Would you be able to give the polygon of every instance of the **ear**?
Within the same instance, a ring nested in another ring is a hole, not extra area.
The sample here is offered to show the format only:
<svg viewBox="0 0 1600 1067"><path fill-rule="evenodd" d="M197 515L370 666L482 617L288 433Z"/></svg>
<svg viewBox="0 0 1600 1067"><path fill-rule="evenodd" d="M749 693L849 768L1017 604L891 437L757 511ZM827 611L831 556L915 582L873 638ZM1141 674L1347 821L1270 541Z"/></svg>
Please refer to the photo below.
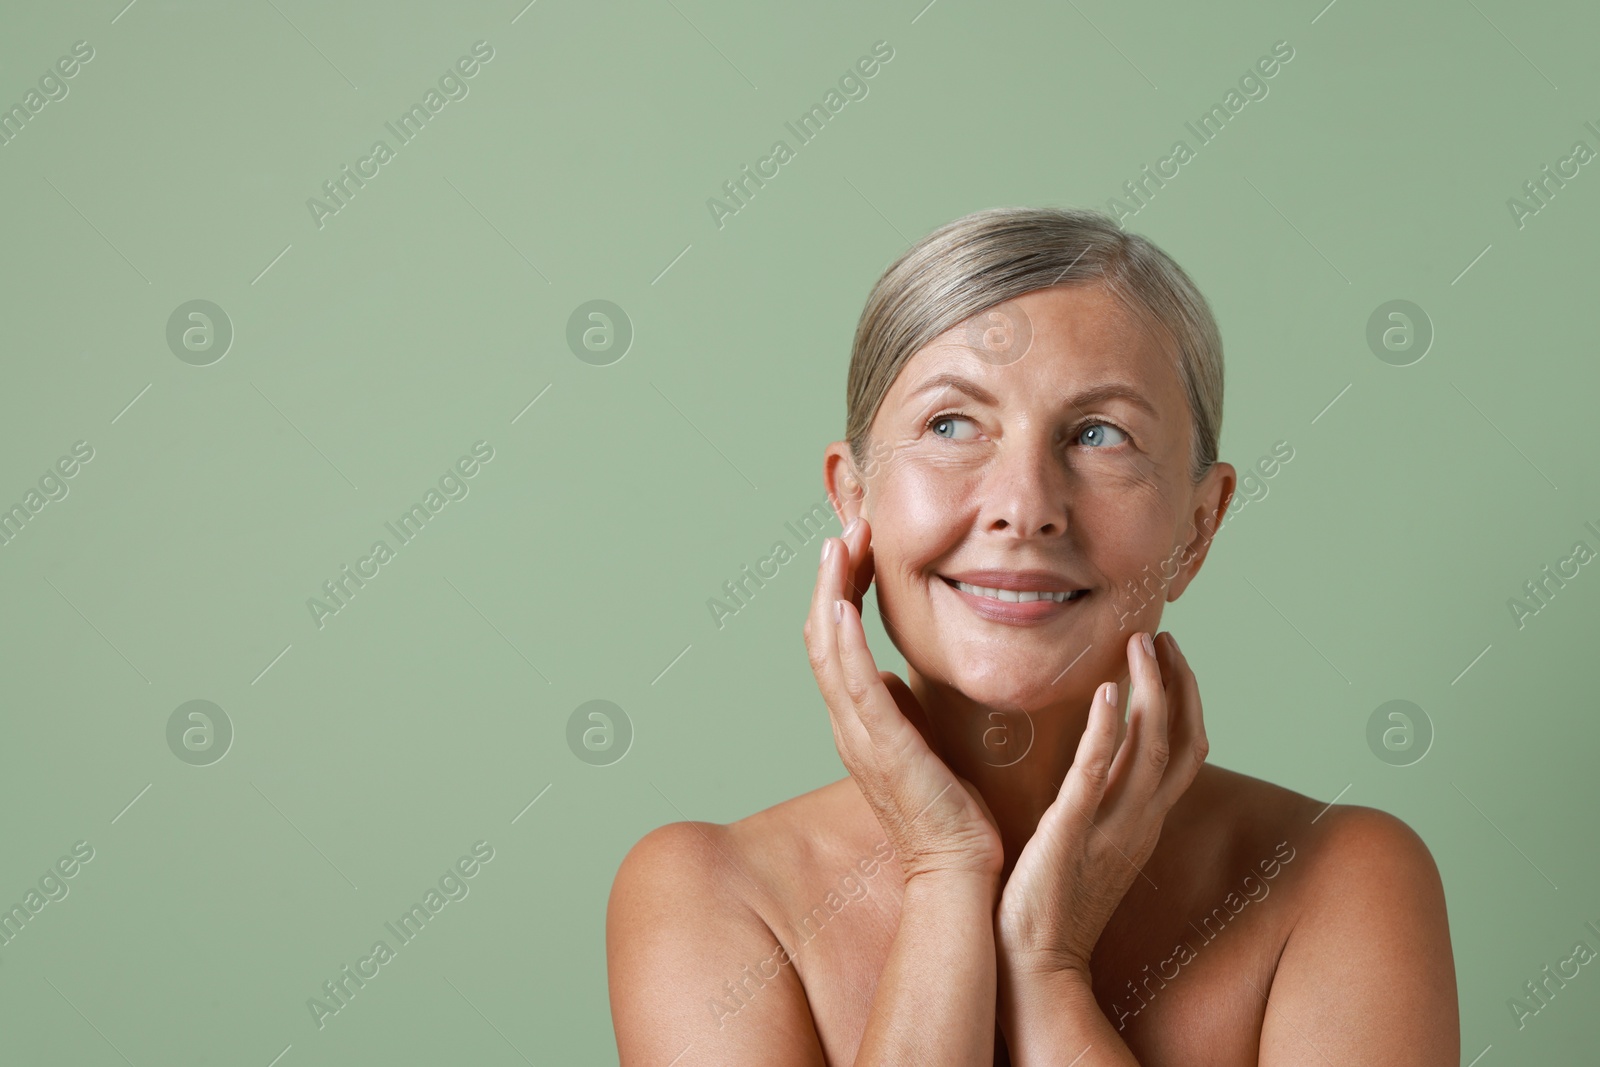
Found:
<svg viewBox="0 0 1600 1067"><path fill-rule="evenodd" d="M865 486L862 476L851 457L848 442L838 440L827 447L824 454L824 483L831 503L842 526L847 526L856 516L864 514Z"/></svg>
<svg viewBox="0 0 1600 1067"><path fill-rule="evenodd" d="M1236 469L1227 462L1216 462L1193 493L1191 518L1191 540L1179 550L1179 571L1167 588L1166 602L1174 602L1198 573L1213 541L1220 529L1237 485Z"/></svg>

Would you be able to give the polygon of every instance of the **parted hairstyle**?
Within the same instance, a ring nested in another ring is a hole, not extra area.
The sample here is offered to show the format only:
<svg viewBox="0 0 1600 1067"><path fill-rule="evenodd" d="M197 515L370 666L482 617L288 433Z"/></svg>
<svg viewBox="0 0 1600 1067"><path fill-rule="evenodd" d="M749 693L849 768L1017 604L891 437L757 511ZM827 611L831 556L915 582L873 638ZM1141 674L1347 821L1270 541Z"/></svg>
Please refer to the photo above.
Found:
<svg viewBox="0 0 1600 1067"><path fill-rule="evenodd" d="M1217 460L1223 408L1224 365L1221 336L1207 301L1179 265L1146 237L1123 231L1110 216L1094 210L1017 207L999 207L972 213L934 230L910 247L883 272L869 295L855 333L848 374L846 437L858 469L866 469L869 428L884 398L905 363L934 338L980 312L1025 293L1057 285L1102 284L1137 318L1167 343L1186 393L1192 421L1190 479L1197 485Z"/></svg>

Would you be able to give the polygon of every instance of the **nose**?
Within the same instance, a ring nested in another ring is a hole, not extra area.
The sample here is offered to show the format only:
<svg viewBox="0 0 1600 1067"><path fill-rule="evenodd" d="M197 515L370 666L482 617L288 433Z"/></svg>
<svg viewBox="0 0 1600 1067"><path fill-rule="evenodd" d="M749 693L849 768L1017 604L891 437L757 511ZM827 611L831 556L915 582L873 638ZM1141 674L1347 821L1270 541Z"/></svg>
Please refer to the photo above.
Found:
<svg viewBox="0 0 1600 1067"><path fill-rule="evenodd" d="M993 532L1008 532L1015 536L1061 536L1067 531L1068 481L1059 448L1049 433L1042 430L1013 433L1003 440L983 485L983 510L981 528Z"/></svg>

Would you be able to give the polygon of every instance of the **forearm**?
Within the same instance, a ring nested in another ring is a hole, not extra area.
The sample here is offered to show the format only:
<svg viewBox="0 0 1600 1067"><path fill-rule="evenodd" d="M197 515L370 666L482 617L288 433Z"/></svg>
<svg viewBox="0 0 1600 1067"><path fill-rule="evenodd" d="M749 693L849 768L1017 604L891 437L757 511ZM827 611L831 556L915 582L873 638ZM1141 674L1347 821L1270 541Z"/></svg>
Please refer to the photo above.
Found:
<svg viewBox="0 0 1600 1067"><path fill-rule="evenodd" d="M854 1062L863 1065L991 1065L994 1049L996 974L993 916L998 889L995 880L978 875L915 876L905 887L898 929L877 983L870 1015Z"/></svg>
<svg viewBox="0 0 1600 1067"><path fill-rule="evenodd" d="M1138 1061L1096 1002L1088 974L1064 971L1044 976L1009 973L1003 970L1000 977L997 1013L1014 1067L1038 1067L1071 1064L1075 1067L1139 1067Z"/></svg>

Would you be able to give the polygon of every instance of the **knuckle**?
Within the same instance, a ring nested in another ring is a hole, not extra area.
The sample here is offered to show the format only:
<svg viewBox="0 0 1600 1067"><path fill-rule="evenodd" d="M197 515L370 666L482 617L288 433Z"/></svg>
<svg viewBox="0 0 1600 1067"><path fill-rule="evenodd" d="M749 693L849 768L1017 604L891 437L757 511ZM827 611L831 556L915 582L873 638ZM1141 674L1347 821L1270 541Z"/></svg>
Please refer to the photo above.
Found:
<svg viewBox="0 0 1600 1067"><path fill-rule="evenodd" d="M872 690L872 685L863 679L853 676L847 676L845 680L845 690L850 699L858 706L864 704Z"/></svg>
<svg viewBox="0 0 1600 1067"><path fill-rule="evenodd" d="M1170 760L1170 745L1166 740L1158 739L1151 739L1146 748L1146 760L1157 769L1165 768Z"/></svg>
<svg viewBox="0 0 1600 1067"><path fill-rule="evenodd" d="M1097 790L1105 786L1109 778L1109 764L1105 761L1097 759L1091 759L1076 768L1086 781Z"/></svg>

